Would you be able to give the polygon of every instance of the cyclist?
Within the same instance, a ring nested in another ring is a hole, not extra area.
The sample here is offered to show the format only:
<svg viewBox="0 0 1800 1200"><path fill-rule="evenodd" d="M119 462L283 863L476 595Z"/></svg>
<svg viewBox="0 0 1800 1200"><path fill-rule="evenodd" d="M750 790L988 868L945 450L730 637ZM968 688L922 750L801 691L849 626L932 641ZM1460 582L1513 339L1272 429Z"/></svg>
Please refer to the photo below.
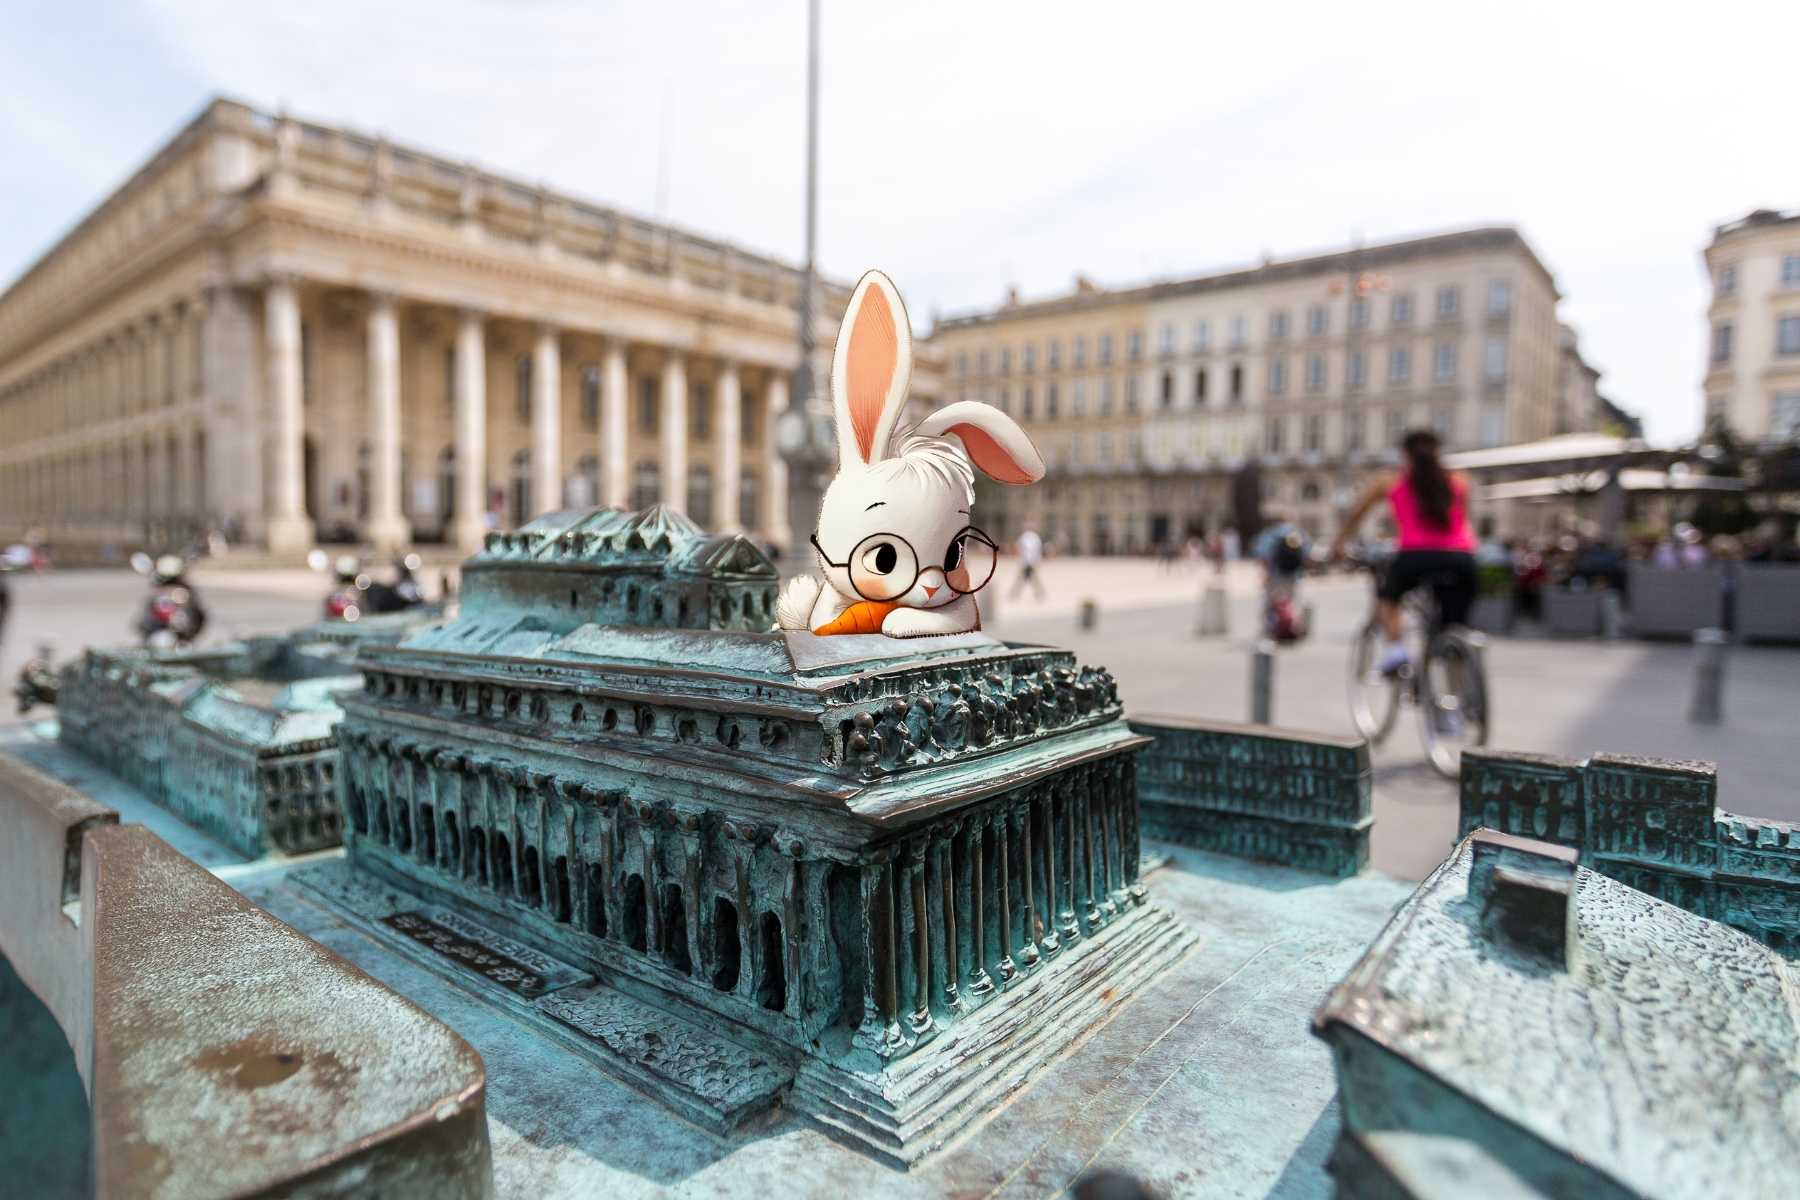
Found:
<svg viewBox="0 0 1800 1200"><path fill-rule="evenodd" d="M1439 457L1440 440L1430 429L1408 431L1401 443L1405 466L1382 470L1373 477L1345 519L1330 548L1334 559L1342 558L1345 544L1372 507L1386 498L1398 533L1398 548L1378 588L1377 617L1386 642L1379 666L1383 674L1392 674L1407 666L1411 658L1403 637L1400 601L1405 594L1430 581L1444 625L1463 625L1477 590L1475 554L1478 544L1468 520L1469 483L1462 473L1445 469Z"/></svg>

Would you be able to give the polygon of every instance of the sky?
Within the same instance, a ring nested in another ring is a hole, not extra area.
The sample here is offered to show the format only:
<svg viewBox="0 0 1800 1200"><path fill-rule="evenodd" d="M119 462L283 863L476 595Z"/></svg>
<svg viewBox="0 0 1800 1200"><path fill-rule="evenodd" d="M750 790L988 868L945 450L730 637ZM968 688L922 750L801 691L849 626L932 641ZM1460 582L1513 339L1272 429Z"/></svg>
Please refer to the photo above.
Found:
<svg viewBox="0 0 1800 1200"><path fill-rule="evenodd" d="M1793 59L1800 4L1424 3L1039 3L919 0L896 6L823 0L819 264L841 280L878 265L897 279L915 321L994 306L1015 286L1028 298L1066 293L1079 273L1108 286L1208 273L1254 262L1494 222L1517 225L1552 272L1606 395L1644 418L1652 441L1678 443L1699 431L1706 282L1700 256L1714 226L1756 208L1800 208ZM12 281L217 94L372 133L799 262L803 241L806 0L617 3L567 0L98 0L52 5L0 0L0 280Z"/></svg>

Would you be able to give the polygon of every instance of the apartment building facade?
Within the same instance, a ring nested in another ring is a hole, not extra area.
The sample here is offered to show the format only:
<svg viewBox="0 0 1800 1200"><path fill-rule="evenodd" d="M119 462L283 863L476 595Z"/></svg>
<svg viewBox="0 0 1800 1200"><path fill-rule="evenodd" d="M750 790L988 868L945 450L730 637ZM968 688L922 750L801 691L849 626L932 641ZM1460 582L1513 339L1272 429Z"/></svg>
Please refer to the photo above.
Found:
<svg viewBox="0 0 1800 1200"><path fill-rule="evenodd" d="M1718 228L1703 256L1713 288L1708 314L1707 367L1703 384L1708 427L1723 422L1751 444L1777 446L1800 441L1800 211L1758 210Z"/></svg>
<svg viewBox="0 0 1800 1200"><path fill-rule="evenodd" d="M1410 427L1432 426L1450 450L1531 441L1599 419L1559 403L1559 365L1572 349L1559 345L1555 281L1516 229L1483 228L1261 265L1245 270L1111 291L1079 283L1073 295L941 321L931 338L945 369L944 395L1005 402L1043 450L1051 472L1039 485L1001 493L1000 536L1015 536L1027 512L1069 552L1138 552L1169 538L1211 533L1234 524L1234 486L1255 465L1265 514L1287 509L1314 534L1326 534L1373 468L1395 460L1395 442ZM1477 511L1490 530L1505 513Z"/></svg>

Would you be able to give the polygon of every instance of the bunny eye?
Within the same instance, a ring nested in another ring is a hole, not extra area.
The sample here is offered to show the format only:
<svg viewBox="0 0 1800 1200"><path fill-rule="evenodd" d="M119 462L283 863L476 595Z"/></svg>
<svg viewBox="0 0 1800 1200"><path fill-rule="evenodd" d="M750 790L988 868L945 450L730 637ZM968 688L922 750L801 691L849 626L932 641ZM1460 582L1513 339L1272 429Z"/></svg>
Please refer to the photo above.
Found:
<svg viewBox="0 0 1800 1200"><path fill-rule="evenodd" d="M891 543L882 542L866 550L863 555L863 567L874 574L884 576L891 574L898 564L898 552Z"/></svg>
<svg viewBox="0 0 1800 1200"><path fill-rule="evenodd" d="M961 564L963 559L963 538L959 536L951 542L945 556L944 563L945 572L955 571Z"/></svg>

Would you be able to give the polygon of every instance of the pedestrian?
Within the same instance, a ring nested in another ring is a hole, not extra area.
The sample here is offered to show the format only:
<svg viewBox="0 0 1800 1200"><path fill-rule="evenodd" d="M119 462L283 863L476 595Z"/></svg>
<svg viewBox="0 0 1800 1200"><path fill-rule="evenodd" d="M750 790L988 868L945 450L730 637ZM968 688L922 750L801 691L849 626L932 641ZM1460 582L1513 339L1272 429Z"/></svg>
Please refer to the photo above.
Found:
<svg viewBox="0 0 1800 1200"><path fill-rule="evenodd" d="M1036 530L1037 514L1031 513L1026 516L1023 530L1016 542L1016 551L1020 561L1020 573L1008 598L1017 598L1028 582L1033 588L1040 602L1046 599L1046 590L1037 572L1043 557L1043 542Z"/></svg>

